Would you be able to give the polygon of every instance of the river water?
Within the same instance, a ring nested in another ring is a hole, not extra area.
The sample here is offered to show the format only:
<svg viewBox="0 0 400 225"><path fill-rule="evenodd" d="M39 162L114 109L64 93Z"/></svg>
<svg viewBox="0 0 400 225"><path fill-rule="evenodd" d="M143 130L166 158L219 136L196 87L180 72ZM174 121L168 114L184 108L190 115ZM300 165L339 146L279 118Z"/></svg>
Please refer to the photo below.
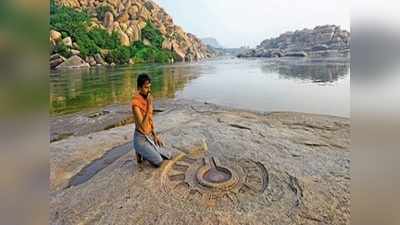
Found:
<svg viewBox="0 0 400 225"><path fill-rule="evenodd" d="M51 116L95 109L112 104L129 104L132 94L136 89L136 76L144 71L152 76L152 92L156 99L175 98L180 98L197 100L245 109L263 111L290 111L314 113L350 117L350 63L348 59L337 58L325 59L289 58L267 59L263 58L253 59L241 59L230 57L225 57L192 63L179 63L171 65L137 65L110 67L103 67L87 70L63 71L51 71L50 76L50 112Z"/></svg>

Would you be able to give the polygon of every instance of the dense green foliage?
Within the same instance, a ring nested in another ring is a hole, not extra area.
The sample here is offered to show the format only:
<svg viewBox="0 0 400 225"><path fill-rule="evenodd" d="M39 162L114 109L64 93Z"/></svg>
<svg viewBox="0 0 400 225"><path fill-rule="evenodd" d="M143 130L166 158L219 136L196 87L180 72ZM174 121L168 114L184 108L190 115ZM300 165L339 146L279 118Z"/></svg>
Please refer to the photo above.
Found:
<svg viewBox="0 0 400 225"><path fill-rule="evenodd" d="M153 46L146 46L141 42L135 42L131 47L130 49L132 58L134 58L136 64L137 63L149 62L152 63L168 63L171 58L173 58L173 56L171 52L166 50L157 48Z"/></svg>
<svg viewBox="0 0 400 225"><path fill-rule="evenodd" d="M106 30L99 28L95 28L88 32L88 36L99 48L108 49L112 49L116 48L121 45L120 44L119 37L118 33L114 32L111 33L111 36Z"/></svg>
<svg viewBox="0 0 400 225"><path fill-rule="evenodd" d="M152 23L148 21L146 25L142 30L142 39L146 39L150 41L151 46L146 46L141 42L135 42L131 49L131 54L134 58L136 63L140 63L141 61L148 62L164 63L168 63L171 58L174 58L173 54L170 51L162 49L162 43L164 42L164 38L161 33Z"/></svg>
<svg viewBox="0 0 400 225"><path fill-rule="evenodd" d="M53 50L53 51L62 55L63 56L68 58L69 57L72 55L69 49L65 44L61 43L57 45L56 45L54 49Z"/></svg>
<svg viewBox="0 0 400 225"><path fill-rule="evenodd" d="M110 34L105 30L100 28L88 29L90 17L87 11L83 10L79 11L63 6L57 6L53 0L50 3L50 28L62 33L63 38L68 36L72 37L73 41L78 43L81 57L92 56L100 52L101 49L108 49L109 54L105 56L105 60L109 63L123 64L128 62L132 58L135 63L168 63L173 56L169 51L161 49L164 39L160 32L149 21L142 30L142 37L150 41L151 46L144 45L141 41L137 42L130 46L126 47L121 45L118 33L114 32ZM55 47L54 51L66 57L71 56L67 46L61 45ZM105 12L110 10L107 5L97 7L97 12L98 16L104 16Z"/></svg>
<svg viewBox="0 0 400 225"><path fill-rule="evenodd" d="M115 62L113 63L120 64L127 64L130 58L130 52L128 47L119 46L119 47L112 50L111 50L108 55L107 53L106 60L109 63Z"/></svg>
<svg viewBox="0 0 400 225"><path fill-rule="evenodd" d="M122 64L127 63L131 58L135 64L144 63L168 63L173 56L170 52L165 50L159 49L153 46L146 46L141 42L137 41L133 45L129 47L125 47L121 46L110 51L105 60L109 63L113 62L118 64Z"/></svg>
<svg viewBox="0 0 400 225"><path fill-rule="evenodd" d="M159 30L154 27L150 22L147 22L146 26L142 29L142 38L145 38L150 41L152 45L158 48L161 48L163 43L164 39L161 34Z"/></svg>

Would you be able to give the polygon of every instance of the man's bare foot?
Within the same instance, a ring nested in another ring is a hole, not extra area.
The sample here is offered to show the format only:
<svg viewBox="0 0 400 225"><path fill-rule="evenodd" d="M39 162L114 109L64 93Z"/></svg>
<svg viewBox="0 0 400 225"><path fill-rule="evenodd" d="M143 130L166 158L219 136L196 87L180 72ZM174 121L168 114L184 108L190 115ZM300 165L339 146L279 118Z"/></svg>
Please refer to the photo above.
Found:
<svg viewBox="0 0 400 225"><path fill-rule="evenodd" d="M140 164L143 162L143 158L140 154L136 152L136 155L137 163Z"/></svg>

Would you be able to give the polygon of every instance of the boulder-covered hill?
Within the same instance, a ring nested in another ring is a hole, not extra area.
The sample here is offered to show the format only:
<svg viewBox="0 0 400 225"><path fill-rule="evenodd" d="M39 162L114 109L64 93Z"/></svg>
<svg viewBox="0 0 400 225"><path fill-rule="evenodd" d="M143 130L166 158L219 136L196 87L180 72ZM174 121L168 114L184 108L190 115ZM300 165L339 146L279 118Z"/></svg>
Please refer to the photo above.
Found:
<svg viewBox="0 0 400 225"><path fill-rule="evenodd" d="M309 56L313 57L326 56L349 56L350 52L350 32L342 29L338 26L334 25L324 25L318 26L312 29L307 29L297 30L293 32L286 32L278 36L280 37L267 39L261 42L257 47L239 55L239 57L272 57L293 56L304 57Z"/></svg>
<svg viewBox="0 0 400 225"><path fill-rule="evenodd" d="M205 37L207 38L201 38L201 41L205 44L212 47L213 48L223 48L223 47L215 38L209 37Z"/></svg>
<svg viewBox="0 0 400 225"><path fill-rule="evenodd" d="M214 55L195 35L186 32L179 26L175 25L171 16L162 8L152 1L148 0L51 0L50 9L50 68L79 67L86 67L104 64L147 63L170 63L174 61L187 61L204 59Z"/></svg>

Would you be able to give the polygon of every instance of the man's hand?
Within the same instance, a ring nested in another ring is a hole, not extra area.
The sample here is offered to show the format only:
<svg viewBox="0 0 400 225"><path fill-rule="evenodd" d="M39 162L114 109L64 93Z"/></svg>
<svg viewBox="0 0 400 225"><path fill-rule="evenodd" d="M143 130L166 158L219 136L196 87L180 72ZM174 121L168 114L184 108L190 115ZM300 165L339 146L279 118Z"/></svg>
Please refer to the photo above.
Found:
<svg viewBox="0 0 400 225"><path fill-rule="evenodd" d="M158 136L156 136L158 135L154 136L154 141L156 145L160 146L164 146L164 144Z"/></svg>
<svg viewBox="0 0 400 225"><path fill-rule="evenodd" d="M152 93L149 93L146 99L147 101L147 106L148 112L149 112L153 111L153 98L151 94Z"/></svg>

